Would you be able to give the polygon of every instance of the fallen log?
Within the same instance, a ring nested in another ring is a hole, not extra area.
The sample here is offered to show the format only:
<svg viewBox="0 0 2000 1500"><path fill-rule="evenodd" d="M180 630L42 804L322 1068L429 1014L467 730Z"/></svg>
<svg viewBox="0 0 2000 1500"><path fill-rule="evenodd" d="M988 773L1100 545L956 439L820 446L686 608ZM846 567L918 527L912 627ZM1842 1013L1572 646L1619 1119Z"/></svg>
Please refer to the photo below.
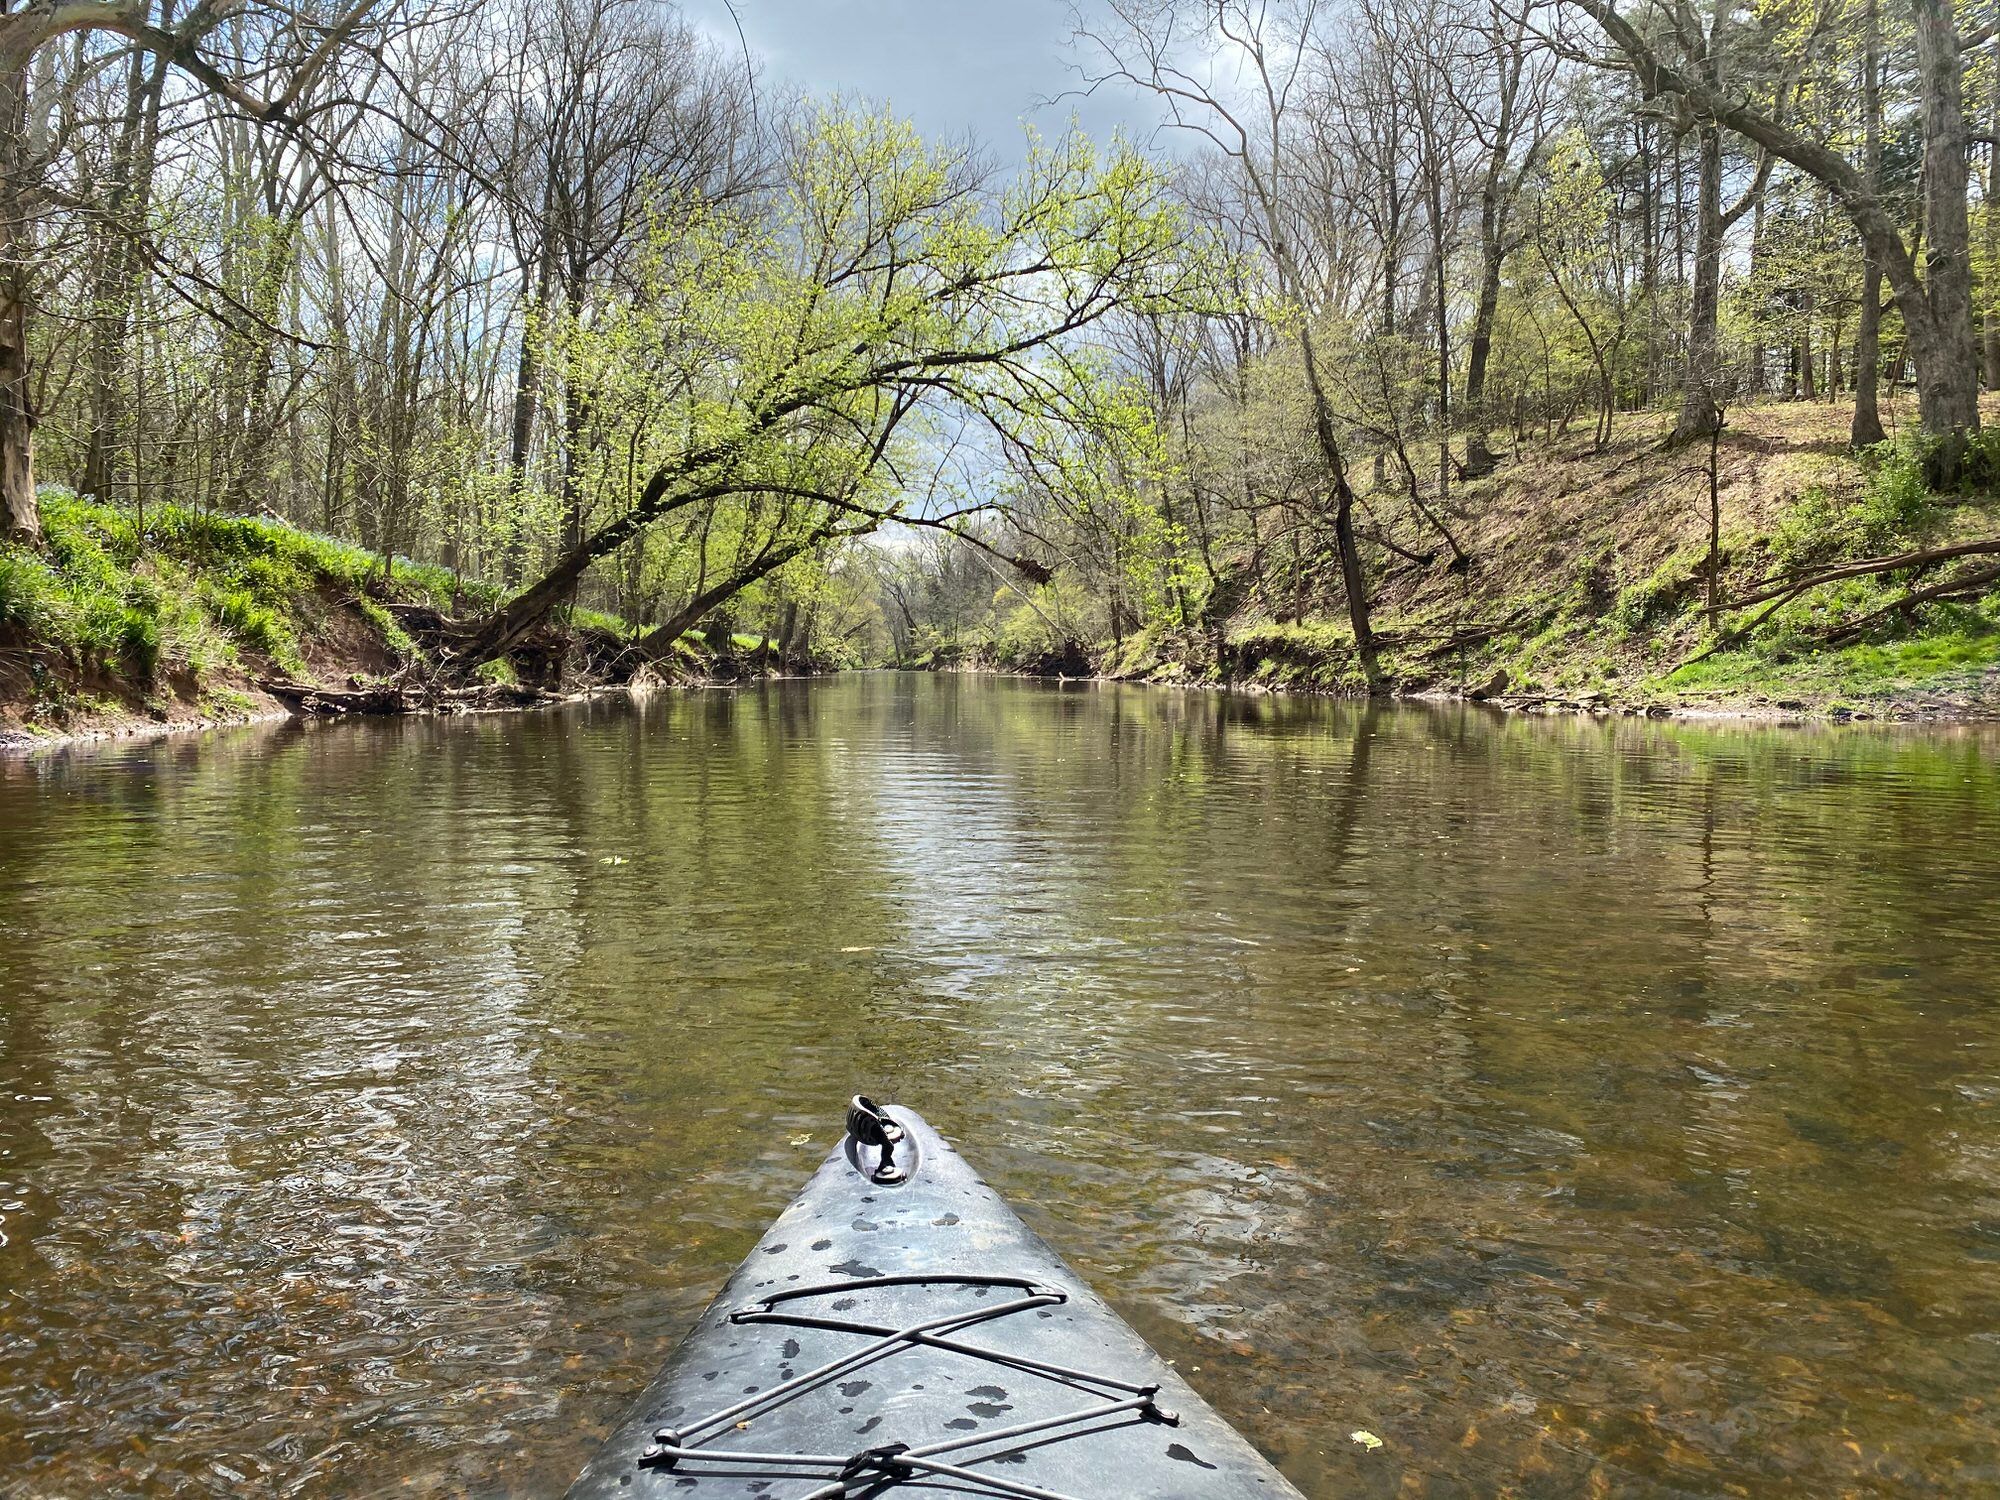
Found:
<svg viewBox="0 0 2000 1500"><path fill-rule="evenodd" d="M2000 553L2000 538L1995 538L1856 561L1816 573L1769 579L1757 585L1755 591L1741 598L1723 603L1717 609L1724 611L1741 609L1773 599L1782 599L1827 583L1938 563L1964 556Z"/></svg>
<svg viewBox="0 0 2000 1500"><path fill-rule="evenodd" d="M1878 622L1894 614L1904 613L1921 604L1981 590L2000 579L2000 565L1972 569L1924 588L1911 591L1900 598L1823 634L1820 639L1828 644L1840 644L1857 636Z"/></svg>
<svg viewBox="0 0 2000 1500"><path fill-rule="evenodd" d="M1767 606L1747 622L1719 634L1706 648L1675 665L1666 676L1702 661L1746 639L1776 611L1801 594L1832 582L1920 567L1965 556L2000 554L2000 539L1988 539L1941 548L1921 550L1865 560L1760 586L1756 592L1719 606L1719 611L1740 609L1762 603Z"/></svg>
<svg viewBox="0 0 2000 1500"><path fill-rule="evenodd" d="M309 716L336 716L348 714L390 715L410 712L404 687L396 684L346 689L332 688L279 678L260 680L259 687L285 702L296 712Z"/></svg>

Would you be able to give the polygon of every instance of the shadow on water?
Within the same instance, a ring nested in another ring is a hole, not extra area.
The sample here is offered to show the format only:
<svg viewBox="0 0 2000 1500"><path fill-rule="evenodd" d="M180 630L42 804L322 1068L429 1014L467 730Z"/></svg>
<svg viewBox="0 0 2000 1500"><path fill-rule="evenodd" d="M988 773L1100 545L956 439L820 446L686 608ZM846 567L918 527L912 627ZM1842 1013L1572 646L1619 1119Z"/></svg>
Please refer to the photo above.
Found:
<svg viewBox="0 0 2000 1500"><path fill-rule="evenodd" d="M532 1495L560 1487L833 1137L840 1099L860 1088L916 1105L1310 1494L1988 1494L2000 1485L2000 937L2000 744L1977 730L1901 733L1503 719L1475 711L872 674L509 718L274 728L0 763L0 1493L369 1491L401 1484Z"/></svg>

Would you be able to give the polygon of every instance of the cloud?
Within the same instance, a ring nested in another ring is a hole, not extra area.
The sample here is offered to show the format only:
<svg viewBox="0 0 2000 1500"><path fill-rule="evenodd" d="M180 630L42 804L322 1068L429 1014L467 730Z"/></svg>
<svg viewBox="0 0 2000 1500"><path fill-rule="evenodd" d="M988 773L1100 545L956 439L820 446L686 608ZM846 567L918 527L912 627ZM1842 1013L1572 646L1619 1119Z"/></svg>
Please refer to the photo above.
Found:
<svg viewBox="0 0 2000 1500"><path fill-rule="evenodd" d="M739 50L738 23L771 88L865 96L911 118L927 137L972 135L1004 162L1019 158L1027 124L1050 136L1065 131L1073 117L1088 134L1103 140L1119 127L1142 140L1157 118L1147 103L1108 91L1082 98L1069 47L1070 9L1067 0L734 0L735 19L723 0L681 0L689 20L732 50Z"/></svg>

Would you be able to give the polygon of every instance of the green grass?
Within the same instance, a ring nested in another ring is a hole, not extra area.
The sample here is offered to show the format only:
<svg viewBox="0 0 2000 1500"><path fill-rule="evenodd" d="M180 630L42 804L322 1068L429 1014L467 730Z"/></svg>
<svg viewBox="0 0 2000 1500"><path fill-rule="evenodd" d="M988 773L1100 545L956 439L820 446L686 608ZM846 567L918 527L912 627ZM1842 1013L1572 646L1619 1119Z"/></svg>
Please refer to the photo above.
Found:
<svg viewBox="0 0 2000 1500"><path fill-rule="evenodd" d="M1912 578L1861 577L1813 589L1774 613L1746 643L1689 667L1669 670L1709 637L1704 613L1706 546L1688 543L1631 573L1614 550L1586 545L1510 595L1496 590L1470 607L1472 615L1522 615L1522 625L1449 663L1451 679L1475 685L1504 668L1511 691L1571 696L1599 692L1627 702L1656 702L1680 694L1699 699L1797 699L1827 710L1843 702L1985 691L1981 676L2000 667L2000 589L1972 602L1936 603L1870 624L1862 638L1834 646L1827 636L1904 598ZM1937 496L1920 488L1921 450L1890 447L1870 453L1867 481L1845 496L1809 486L1766 534L1732 531L1724 545L1725 593L1742 592L1759 578L1993 531L1993 496ZM1279 687L1346 687L1355 676L1350 639L1343 623L1321 620L1286 625L1260 624L1232 632L1227 650L1232 677ZM1379 607L1375 626L1389 640L1406 627L1418 638L1438 621L1404 620ZM1430 668L1420 653L1403 657L1390 648L1384 664L1422 682ZM1725 619L1745 624L1748 611Z"/></svg>
<svg viewBox="0 0 2000 1500"><path fill-rule="evenodd" d="M637 628L616 614L588 608L578 607L572 611L571 622L576 629L600 631L622 641L636 638L640 632Z"/></svg>
<svg viewBox="0 0 2000 1500"><path fill-rule="evenodd" d="M161 506L148 512L143 536L134 515L51 488L40 497L44 539L40 549L0 545L0 627L10 627L36 649L66 659L76 669L95 669L122 678L144 694L166 673L187 674L198 683L217 666L241 663L247 653L267 658L290 675L305 672L303 644L322 626L329 599L349 600L390 650L409 659L419 648L375 596L382 586L382 556L272 520L203 514L183 507ZM395 594L441 607L492 592L467 588L446 569L402 561L394 571Z"/></svg>
<svg viewBox="0 0 2000 1500"><path fill-rule="evenodd" d="M1694 548L1671 555L1645 579L1621 588L1610 609L1610 620L1626 636L1641 635L1680 613L1691 601L1701 596L1705 582L1706 550Z"/></svg>
<svg viewBox="0 0 2000 1500"><path fill-rule="evenodd" d="M1270 686L1330 689L1355 687L1363 683L1352 632L1344 621L1307 621L1287 624L1259 623L1232 633L1226 643L1226 654L1237 666L1237 674ZM1378 619L1377 629L1390 628Z"/></svg>
<svg viewBox="0 0 2000 1500"><path fill-rule="evenodd" d="M186 576L170 570L148 575L132 571L140 551L135 527L119 513L52 491L43 498L44 550L0 546L0 626L11 626L30 641L54 645L80 663L103 665L148 681L163 667L200 669L225 643L215 624L186 587Z"/></svg>
<svg viewBox="0 0 2000 1500"><path fill-rule="evenodd" d="M424 654L416 642L382 604L365 594L356 594L354 602L359 613L378 633L387 647L405 662L422 659Z"/></svg>
<svg viewBox="0 0 2000 1500"><path fill-rule="evenodd" d="M1898 639L1866 641L1795 656L1759 646L1722 653L1658 679L1662 685L1675 690L1743 695L1822 697L1841 695L1874 697L2000 666L2000 625L1980 611L1962 610L1918 635Z"/></svg>

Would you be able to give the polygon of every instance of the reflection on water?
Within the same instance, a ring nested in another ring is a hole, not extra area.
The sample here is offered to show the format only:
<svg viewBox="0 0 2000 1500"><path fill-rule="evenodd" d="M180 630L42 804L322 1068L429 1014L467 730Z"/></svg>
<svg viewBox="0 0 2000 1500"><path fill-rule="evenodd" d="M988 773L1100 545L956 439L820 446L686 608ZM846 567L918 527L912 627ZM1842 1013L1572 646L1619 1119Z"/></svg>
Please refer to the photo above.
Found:
<svg viewBox="0 0 2000 1500"><path fill-rule="evenodd" d="M1310 1494L1992 1494L2000 1477L2000 743L1975 731L1915 735L1576 722L971 680L876 676L523 717L268 729L0 765L0 1494L370 1492L405 1486L528 1495L559 1489L831 1139L843 1096L865 1088L922 1108L1119 1307Z"/></svg>

